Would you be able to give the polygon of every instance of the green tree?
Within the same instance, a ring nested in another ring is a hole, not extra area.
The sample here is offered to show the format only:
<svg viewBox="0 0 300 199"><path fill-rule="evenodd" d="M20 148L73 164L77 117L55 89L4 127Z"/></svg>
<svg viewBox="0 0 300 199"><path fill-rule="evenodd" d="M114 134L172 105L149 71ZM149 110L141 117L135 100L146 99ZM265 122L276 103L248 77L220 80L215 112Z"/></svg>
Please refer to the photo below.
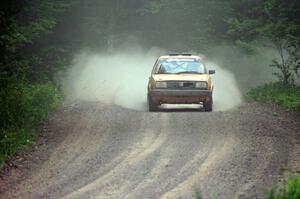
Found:
<svg viewBox="0 0 300 199"><path fill-rule="evenodd" d="M280 70L274 74L279 78L279 80L286 84L299 84L299 56L300 44L299 46L300 38L300 3L296 0L290 0L286 1L282 0L261 0L249 1L245 0L241 1L237 1L233 0L231 4L235 14L232 18L228 19L228 27L229 25L228 34L229 38L235 41L252 42L260 38L266 38L278 52L281 60L274 60L272 66Z"/></svg>

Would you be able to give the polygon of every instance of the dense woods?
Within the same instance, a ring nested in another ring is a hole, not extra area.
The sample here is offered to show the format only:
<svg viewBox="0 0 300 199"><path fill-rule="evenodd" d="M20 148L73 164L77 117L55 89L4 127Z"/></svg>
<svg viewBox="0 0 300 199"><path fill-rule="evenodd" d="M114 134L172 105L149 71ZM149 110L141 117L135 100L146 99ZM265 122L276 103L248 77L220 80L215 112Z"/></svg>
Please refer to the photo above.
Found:
<svg viewBox="0 0 300 199"><path fill-rule="evenodd" d="M249 55L255 53L256 46L266 46L276 50L280 58L268 64L277 69L275 73L282 85L288 85L299 100L300 66L300 5L298 0L230 0L226 1L216 0L209 1L205 0L93 0L86 1L79 0L3 0L0 6L0 80L1 87L0 96L1 119L0 124L0 164L17 150L31 143L35 138L34 128L36 124L46 117L49 110L59 106L59 102L62 98L60 76L69 65L74 54L84 48L93 50L112 51L135 43L147 49L156 46L173 51L192 51L206 53L211 47L225 44L229 44ZM252 92L256 96L260 96L262 91ZM296 104L300 102L293 99Z"/></svg>

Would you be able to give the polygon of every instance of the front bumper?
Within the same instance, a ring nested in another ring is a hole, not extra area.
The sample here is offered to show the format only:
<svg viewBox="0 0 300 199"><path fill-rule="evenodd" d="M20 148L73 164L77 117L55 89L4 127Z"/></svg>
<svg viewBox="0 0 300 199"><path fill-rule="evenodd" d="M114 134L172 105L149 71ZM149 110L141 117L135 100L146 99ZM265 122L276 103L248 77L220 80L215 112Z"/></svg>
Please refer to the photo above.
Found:
<svg viewBox="0 0 300 199"><path fill-rule="evenodd" d="M148 92L148 96L151 100L153 102L156 104L165 104L163 103L170 104L198 104L201 102L208 102L212 100L212 91L208 90L184 90L164 89L153 89Z"/></svg>

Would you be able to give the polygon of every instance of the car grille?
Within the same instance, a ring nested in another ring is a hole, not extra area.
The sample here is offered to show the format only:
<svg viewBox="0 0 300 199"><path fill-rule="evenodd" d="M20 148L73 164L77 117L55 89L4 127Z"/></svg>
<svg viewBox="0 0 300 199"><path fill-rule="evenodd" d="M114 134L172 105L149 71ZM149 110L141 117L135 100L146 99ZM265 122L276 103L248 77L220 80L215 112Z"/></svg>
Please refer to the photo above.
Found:
<svg viewBox="0 0 300 199"><path fill-rule="evenodd" d="M195 89L196 87L196 82L186 81L168 81L167 84L167 88L174 89Z"/></svg>

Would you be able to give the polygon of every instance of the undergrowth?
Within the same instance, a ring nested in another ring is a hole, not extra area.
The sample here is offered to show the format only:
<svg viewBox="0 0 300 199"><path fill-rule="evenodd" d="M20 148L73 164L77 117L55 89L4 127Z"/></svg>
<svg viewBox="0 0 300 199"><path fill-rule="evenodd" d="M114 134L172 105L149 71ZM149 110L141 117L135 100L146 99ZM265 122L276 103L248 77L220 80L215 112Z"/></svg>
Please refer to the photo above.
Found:
<svg viewBox="0 0 300 199"><path fill-rule="evenodd" d="M267 199L299 199L300 197L300 175L289 180L284 188L281 189L276 191L277 190L272 190L268 195L266 198Z"/></svg>
<svg viewBox="0 0 300 199"><path fill-rule="evenodd" d="M287 85L277 82L278 83L273 83L265 84L261 86L252 89L247 93L247 97L256 101L265 102L273 102L286 108L293 110L300 110L300 88L299 86L295 86Z"/></svg>
<svg viewBox="0 0 300 199"><path fill-rule="evenodd" d="M281 189L274 189L268 192L268 194L263 198L268 199L299 199L300 197L300 177L299 175L287 181L286 185ZM201 193L198 191L196 191L195 199L202 199Z"/></svg>
<svg viewBox="0 0 300 199"><path fill-rule="evenodd" d="M28 85L19 83L11 85L7 90L0 92L0 110L1 108L0 117L0 168L2 167L4 162L18 151L23 151L28 146L34 142L38 135L36 128L37 124L46 118L50 110L57 109L60 105L60 100L62 97L61 93L52 83Z"/></svg>

